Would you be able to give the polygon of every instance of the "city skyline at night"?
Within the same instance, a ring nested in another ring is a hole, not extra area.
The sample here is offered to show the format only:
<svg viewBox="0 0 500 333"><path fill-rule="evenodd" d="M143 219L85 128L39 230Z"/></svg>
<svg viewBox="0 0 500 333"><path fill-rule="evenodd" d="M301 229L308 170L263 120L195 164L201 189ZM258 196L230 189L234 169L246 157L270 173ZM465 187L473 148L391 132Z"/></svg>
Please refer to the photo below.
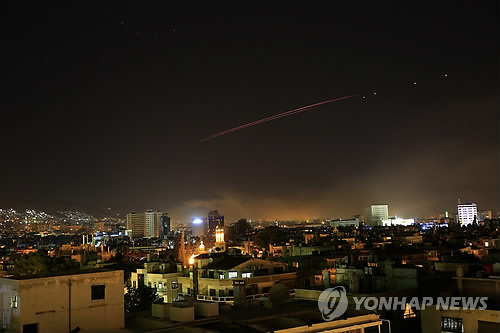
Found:
<svg viewBox="0 0 500 333"><path fill-rule="evenodd" d="M80 208L89 212L106 212L108 207L124 216L127 212L154 209L168 211L174 222L187 221L212 209L222 210L229 222L240 218L297 220L319 218L348 218L374 203L388 203L392 215L408 217L429 217L455 210L458 198L477 203L479 208L499 212L498 55L497 3L476 6L466 2L444 2L431 6L387 3L333 4L323 7L269 6L265 11L251 6L243 11L222 7L168 4L158 9L151 5L101 6L66 4L50 9L43 4L4 4L2 37L6 44L2 56L6 65L4 100L2 184L0 207L51 209L62 206ZM356 97L276 118L282 112L356 93ZM254 122L260 124L203 142L203 138Z"/></svg>

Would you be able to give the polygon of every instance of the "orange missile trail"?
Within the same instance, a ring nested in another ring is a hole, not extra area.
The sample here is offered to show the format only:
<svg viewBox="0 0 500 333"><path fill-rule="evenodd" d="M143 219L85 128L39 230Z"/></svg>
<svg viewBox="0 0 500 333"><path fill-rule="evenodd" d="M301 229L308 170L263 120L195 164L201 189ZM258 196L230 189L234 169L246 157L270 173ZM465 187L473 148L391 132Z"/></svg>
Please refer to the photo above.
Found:
<svg viewBox="0 0 500 333"><path fill-rule="evenodd" d="M356 95L351 95L325 101L320 102L302 107L271 116L242 125L220 132L212 135L199 141L204 142L215 138L224 135L235 132L248 127L254 126L270 121L302 112L309 110L322 105L338 101L355 97L360 94L354 94Z"/></svg>

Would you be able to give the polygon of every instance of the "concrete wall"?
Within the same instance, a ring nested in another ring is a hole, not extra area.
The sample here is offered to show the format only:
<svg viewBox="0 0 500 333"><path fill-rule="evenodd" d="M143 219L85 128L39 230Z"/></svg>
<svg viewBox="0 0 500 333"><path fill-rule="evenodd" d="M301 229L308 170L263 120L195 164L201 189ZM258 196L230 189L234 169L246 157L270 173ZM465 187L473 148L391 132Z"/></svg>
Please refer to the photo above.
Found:
<svg viewBox="0 0 500 333"><path fill-rule="evenodd" d="M195 302L194 303L195 314L196 316L205 317L209 317L218 316L219 314L219 305L218 303L202 301L197 301Z"/></svg>
<svg viewBox="0 0 500 333"><path fill-rule="evenodd" d="M159 318L163 320L169 320L169 308L171 304L161 303L163 304L152 304L152 317Z"/></svg>
<svg viewBox="0 0 500 333"><path fill-rule="evenodd" d="M170 311L169 316L170 320L174 321L185 322L192 321L195 319L194 312L194 308L193 306L189 307L180 307L170 306L169 309Z"/></svg>
<svg viewBox="0 0 500 333"><path fill-rule="evenodd" d="M392 271L391 286L388 287L387 290L398 290L413 289L418 287L418 276L417 269L409 268L393 268Z"/></svg>
<svg viewBox="0 0 500 333"><path fill-rule="evenodd" d="M71 304L71 329L78 327L83 330L91 330L115 329L124 327L124 304L123 271L104 272L72 275L39 278L22 280L0 279L0 292L1 308L11 318L2 318L2 326L13 332L22 332L23 325L38 323L38 329L39 333L52 332L68 332L70 315L69 309ZM105 285L105 299L91 300L91 289L92 285ZM15 295L19 297L18 309L7 310L11 308L10 297ZM71 290L71 303L70 300L70 288Z"/></svg>
<svg viewBox="0 0 500 333"><path fill-rule="evenodd" d="M352 317L345 319L340 319L328 322L289 328L275 331L275 333L308 333L325 331L326 332L364 332L365 328L371 327L373 332L380 331L379 325L380 327L383 322L379 320L379 316L374 314Z"/></svg>
<svg viewBox="0 0 500 333"><path fill-rule="evenodd" d="M470 274L471 270L471 267L475 265L474 264L466 263L462 263L442 262L434 262L434 267L436 271L449 272L455 273L459 265L463 267L464 273L466 276Z"/></svg>
<svg viewBox="0 0 500 333"><path fill-rule="evenodd" d="M11 296L19 296L19 288L18 281L4 278L0 279L0 327L5 328L14 328L19 329L21 320L20 315L20 308L12 308L11 303Z"/></svg>

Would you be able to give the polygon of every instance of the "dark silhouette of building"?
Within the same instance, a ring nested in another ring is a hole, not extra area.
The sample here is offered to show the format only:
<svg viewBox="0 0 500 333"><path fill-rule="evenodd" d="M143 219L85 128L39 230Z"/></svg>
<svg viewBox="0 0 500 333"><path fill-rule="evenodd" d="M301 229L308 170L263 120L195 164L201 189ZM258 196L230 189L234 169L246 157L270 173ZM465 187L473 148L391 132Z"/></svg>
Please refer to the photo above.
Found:
<svg viewBox="0 0 500 333"><path fill-rule="evenodd" d="M238 243L244 240L247 240L248 236L250 232L250 226L246 219L239 219L238 221L229 226L228 239L235 243Z"/></svg>
<svg viewBox="0 0 500 333"><path fill-rule="evenodd" d="M215 235L215 231L217 227L224 227L224 216L219 214L218 210L213 210L208 213L208 234L211 235Z"/></svg>
<svg viewBox="0 0 500 333"><path fill-rule="evenodd" d="M165 239L170 233L171 229L170 218L167 213L164 213L161 217L160 222L161 220L161 239Z"/></svg>

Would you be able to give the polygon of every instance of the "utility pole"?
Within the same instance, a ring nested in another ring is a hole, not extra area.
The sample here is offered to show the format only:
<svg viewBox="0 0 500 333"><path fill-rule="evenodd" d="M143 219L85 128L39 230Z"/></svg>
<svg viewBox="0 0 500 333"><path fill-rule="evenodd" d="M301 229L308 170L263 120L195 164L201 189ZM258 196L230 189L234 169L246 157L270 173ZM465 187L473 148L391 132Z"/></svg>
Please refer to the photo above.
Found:
<svg viewBox="0 0 500 333"><path fill-rule="evenodd" d="M72 329L70 328L72 327L71 322L71 296L72 286L72 282L71 277L68 282L69 291L68 295L69 295L68 305L69 303L68 310L68 332L71 333Z"/></svg>

